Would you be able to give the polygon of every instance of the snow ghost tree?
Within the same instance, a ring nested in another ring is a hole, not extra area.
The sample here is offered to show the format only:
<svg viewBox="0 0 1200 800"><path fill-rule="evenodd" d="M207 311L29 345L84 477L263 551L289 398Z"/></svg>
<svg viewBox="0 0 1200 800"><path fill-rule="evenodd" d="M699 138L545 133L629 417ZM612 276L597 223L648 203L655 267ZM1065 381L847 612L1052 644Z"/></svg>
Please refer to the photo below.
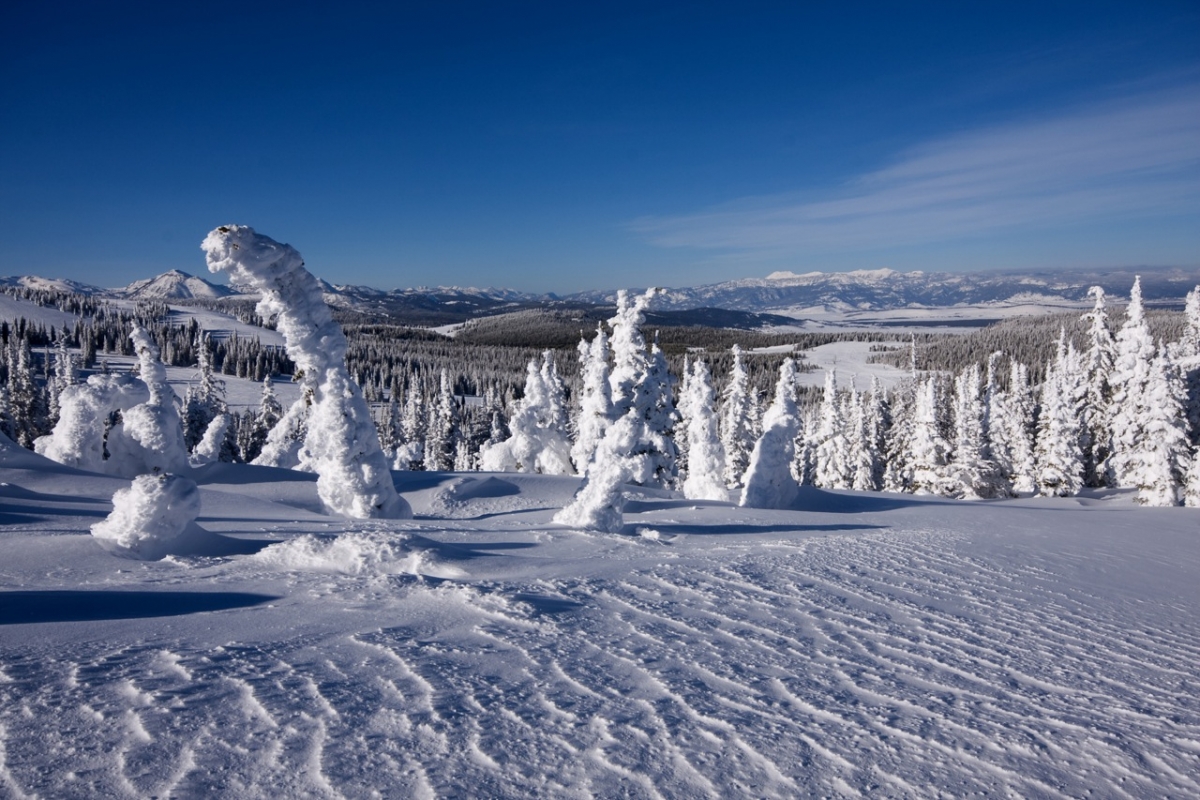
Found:
<svg viewBox="0 0 1200 800"><path fill-rule="evenodd" d="M815 452L815 484L820 487L835 489L851 489L852 474L848 438L845 434L845 421L839 404L834 371L827 371L825 377L824 392L820 410L820 423L814 438Z"/></svg>
<svg viewBox="0 0 1200 800"><path fill-rule="evenodd" d="M722 442L726 455L725 482L731 488L741 487L744 473L748 465L751 451L754 445L754 399L751 393L748 374L742 360L742 350L737 344L732 347L733 363L729 379L724 392L720 418Z"/></svg>
<svg viewBox="0 0 1200 800"><path fill-rule="evenodd" d="M201 505L199 490L192 480L176 475L159 474L137 476L130 487L118 490L113 497L113 511L106 519L91 526L92 535L107 549L116 554L144 560L158 560L171 553L174 545L199 530L195 524Z"/></svg>
<svg viewBox="0 0 1200 800"><path fill-rule="evenodd" d="M597 332L591 343L582 338L578 346L580 359L582 388L580 395L580 404L576 428L576 440L571 451L571 457L577 474L583 474L612 418L612 402L608 374L608 339L601 324L597 326Z"/></svg>
<svg viewBox="0 0 1200 800"><path fill-rule="evenodd" d="M562 385L553 366L552 352L545 351L541 368L536 358L528 363L523 398L515 403L512 416L509 421L510 437L496 444L485 444L480 450L480 465L482 470L496 472L511 471L561 475L568 475L573 473L570 457L570 445L567 438Z"/></svg>
<svg viewBox="0 0 1200 800"><path fill-rule="evenodd" d="M144 382L131 375L97 374L89 377L86 383L68 386L61 392L59 419L52 433L37 439L34 444L36 452L56 462L86 470L102 472L107 470L104 453L105 425L108 418L114 411L124 411L149 400L149 392Z"/></svg>
<svg viewBox="0 0 1200 800"><path fill-rule="evenodd" d="M210 272L229 272L236 281L254 286L262 295L256 312L265 317L278 316L277 327L284 337L288 354L302 372L305 391L301 402L311 399L302 459L318 475L317 488L321 500L330 511L356 519L411 517L411 509L395 490L366 401L345 367L347 341L324 302L320 284L305 268L299 252L243 226L222 226L210 232L202 244Z"/></svg>
<svg viewBox="0 0 1200 800"><path fill-rule="evenodd" d="M1186 390L1183 380L1171 360L1166 348L1160 348L1160 354L1152 364L1147 389L1146 417L1143 421L1145 434L1130 459L1133 465L1133 481L1138 489L1136 500L1139 504L1153 506L1173 506L1179 504L1190 464L1185 412Z"/></svg>
<svg viewBox="0 0 1200 800"><path fill-rule="evenodd" d="M1041 414L1039 418L1039 433L1037 441L1037 483L1039 493L1044 496L1072 496L1077 494L1082 485L1084 461L1080 441L1081 424L1073 399L1077 379L1064 343L1064 338L1061 334L1057 358L1048 367L1042 390Z"/></svg>
<svg viewBox="0 0 1200 800"><path fill-rule="evenodd" d="M778 509L791 507L799 495L799 485L793 477L790 468L795 456L795 440L800 428L800 419L796 401L796 373L794 360L788 358L782 363L774 400L762 419L763 432L754 447L745 476L744 487L739 504L744 507Z"/></svg>
<svg viewBox="0 0 1200 800"><path fill-rule="evenodd" d="M724 482L725 453L718 434L714 406L715 398L707 365L698 358L692 368L692 374L686 382L686 393L681 398L680 406L687 409L688 471L682 487L686 498L698 500L728 500L728 490Z"/></svg>
<svg viewBox="0 0 1200 800"><path fill-rule="evenodd" d="M1131 290L1130 302L1126 310L1126 319L1116 338L1114 364L1110 380L1112 391L1109 415L1112 453L1107 462L1113 485L1120 487L1132 487L1137 485L1133 458L1145 435L1145 421L1147 417L1147 388L1150 381L1151 367L1156 354L1156 347L1145 318L1139 276Z"/></svg>
<svg viewBox="0 0 1200 800"><path fill-rule="evenodd" d="M159 350L148 331L136 325L130 335L139 361L139 374L149 391L149 400L122 412L122 422L114 427L108 437L109 462L110 471L128 477L146 473L179 473L188 471L189 463L182 422L176 403L178 398L167 382L166 368L159 357Z"/></svg>

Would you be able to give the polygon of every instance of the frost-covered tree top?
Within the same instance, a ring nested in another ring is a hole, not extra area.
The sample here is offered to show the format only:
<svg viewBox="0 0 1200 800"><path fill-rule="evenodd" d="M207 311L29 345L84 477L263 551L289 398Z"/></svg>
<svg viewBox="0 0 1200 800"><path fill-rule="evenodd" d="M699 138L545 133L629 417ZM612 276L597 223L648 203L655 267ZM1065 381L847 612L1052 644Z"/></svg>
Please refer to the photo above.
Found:
<svg viewBox="0 0 1200 800"><path fill-rule="evenodd" d="M307 381L312 369L345 361L347 343L340 326L335 322L324 300L320 283L306 268L300 253L290 245L279 243L247 226L230 225L218 227L208 234L201 246L207 254L207 264L211 273L227 272L235 283L251 284L263 294L256 312L265 317L278 316L277 328L284 337L289 355L304 372Z"/></svg>

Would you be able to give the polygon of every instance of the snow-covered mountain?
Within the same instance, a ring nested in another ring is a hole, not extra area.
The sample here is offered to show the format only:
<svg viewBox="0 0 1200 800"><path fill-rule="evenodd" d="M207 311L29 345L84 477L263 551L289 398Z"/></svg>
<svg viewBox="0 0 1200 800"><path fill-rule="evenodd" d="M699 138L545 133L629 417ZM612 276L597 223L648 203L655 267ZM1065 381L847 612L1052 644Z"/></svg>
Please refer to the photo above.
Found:
<svg viewBox="0 0 1200 800"><path fill-rule="evenodd" d="M1052 304L1085 300L1088 287L1098 285L1117 297L1127 296L1136 275L1141 275L1144 297L1149 301L1180 301L1200 280L1200 269L1144 269L961 273L899 272L888 269L829 273L815 272L804 273L776 272L764 278L739 279L691 288L668 289L659 307L677 309L711 307L758 312L782 312L817 307L840 311L882 310L912 307L942 307L969 304L1025 302ZM615 290L579 293L570 299L600 303L614 302Z"/></svg>
<svg viewBox="0 0 1200 800"><path fill-rule="evenodd" d="M172 270L155 277L134 282L115 292L128 298L143 299L160 299L164 300L202 298L214 299L235 294L236 290L226 286L211 283L203 279L179 270Z"/></svg>
<svg viewBox="0 0 1200 800"><path fill-rule="evenodd" d="M0 278L0 287L15 287L33 290L62 292L89 295L101 295L107 292L103 288L68 279L49 279L37 276L9 276Z"/></svg>

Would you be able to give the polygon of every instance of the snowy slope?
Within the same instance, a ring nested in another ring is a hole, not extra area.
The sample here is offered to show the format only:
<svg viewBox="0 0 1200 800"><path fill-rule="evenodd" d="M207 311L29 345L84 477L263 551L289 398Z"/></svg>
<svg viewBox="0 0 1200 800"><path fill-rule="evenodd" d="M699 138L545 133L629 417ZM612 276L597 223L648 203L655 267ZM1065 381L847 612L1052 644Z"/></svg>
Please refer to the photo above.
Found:
<svg viewBox="0 0 1200 800"><path fill-rule="evenodd" d="M1200 791L1200 583L1195 510L1133 508L1126 494L1087 499L969 503L809 490L797 511L752 511L652 492L630 503L624 535L586 535L549 522L577 485L575 478L396 473L396 482L419 516L407 522L346 523L317 513L314 475L221 464L202 474L202 526L241 541L241 555L128 562L105 553L86 533L122 481L78 473L9 448L0 454L0 585L0 794L45 796L738 797L853 796L1196 796Z"/></svg>

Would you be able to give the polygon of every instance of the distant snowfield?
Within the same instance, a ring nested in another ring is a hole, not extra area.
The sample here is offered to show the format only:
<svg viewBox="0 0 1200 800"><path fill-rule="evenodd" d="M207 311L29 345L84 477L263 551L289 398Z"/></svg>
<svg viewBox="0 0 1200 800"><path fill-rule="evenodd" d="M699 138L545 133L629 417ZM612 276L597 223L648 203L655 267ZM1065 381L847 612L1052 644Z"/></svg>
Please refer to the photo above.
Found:
<svg viewBox="0 0 1200 800"><path fill-rule="evenodd" d="M1089 302L1074 302L1038 296L1027 297L1017 296L1008 301L931 307L916 306L888 309L856 309L850 306L838 307L822 306L773 309L771 313L798 319L797 327L781 326L777 330L822 331L853 330L893 330L897 332L952 332L958 328L965 332L1004 319L1026 316L1037 316L1055 313L1082 313L1092 306Z"/></svg>
<svg viewBox="0 0 1200 800"><path fill-rule="evenodd" d="M869 390L872 377L878 378L884 387L891 387L906 377L911 377L911 372L885 364L870 363L871 357L877 354L870 349L881 343L845 341L823 345L796 352L803 357L801 363L816 368L812 371L799 373L797 377L799 386L823 387L825 372L832 371L837 375L838 386L861 390ZM791 353L793 349L791 345L750 349L749 353ZM894 347L904 347L903 342L886 342L883 346Z"/></svg>
<svg viewBox="0 0 1200 800"><path fill-rule="evenodd" d="M219 464L198 475L204 505L199 524L226 537L227 556L139 562L109 556L86 531L110 510L109 497L127 481L77 472L8 446L0 452L0 793L6 796L357 797L508 797L1083 796L1200 796L1200 540L1195 509L1136 509L1125 492L1071 499L975 503L809 490L796 511L743 510L727 503L696 503L665 492L633 492L623 535L588 535L549 522L578 485L575 479L521 475L394 473L396 484L418 515L404 522L347 522L320 514L313 475Z"/></svg>

